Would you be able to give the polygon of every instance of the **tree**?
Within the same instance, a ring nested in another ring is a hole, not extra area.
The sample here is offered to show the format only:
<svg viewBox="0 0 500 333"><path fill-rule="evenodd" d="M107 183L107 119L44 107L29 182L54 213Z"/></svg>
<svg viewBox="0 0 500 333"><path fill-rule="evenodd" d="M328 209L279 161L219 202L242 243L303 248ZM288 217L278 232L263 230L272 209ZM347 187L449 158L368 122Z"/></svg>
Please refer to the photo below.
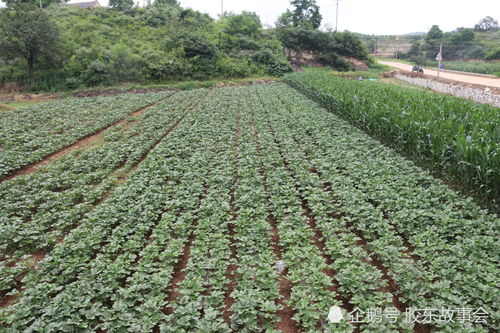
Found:
<svg viewBox="0 0 500 333"><path fill-rule="evenodd" d="M479 32L494 31L499 30L500 28L498 22L490 16L486 16L488 17L483 18L479 23L474 26L474 30Z"/></svg>
<svg viewBox="0 0 500 333"><path fill-rule="evenodd" d="M420 41L416 40L413 40L412 39L410 48L407 54L408 54L409 57L419 56L421 52L421 46Z"/></svg>
<svg viewBox="0 0 500 333"><path fill-rule="evenodd" d="M244 11L240 14L230 14L225 17L227 24L226 28L224 29L226 33L237 36L240 35L250 36L254 36L258 34L262 28L261 20L257 14L253 12L248 12Z"/></svg>
<svg viewBox="0 0 500 333"><path fill-rule="evenodd" d="M134 1L132 0L110 0L109 2L109 6L114 9L116 9L122 11L126 11L131 10L134 5Z"/></svg>
<svg viewBox="0 0 500 333"><path fill-rule="evenodd" d="M291 0L290 4L296 8L292 11L292 15L291 19L294 27L309 29L317 29L321 26L322 17L319 11L319 7L317 5L315 0Z"/></svg>
<svg viewBox="0 0 500 333"><path fill-rule="evenodd" d="M175 6L179 5L179 2L176 0L156 0L154 4L157 5L168 5Z"/></svg>
<svg viewBox="0 0 500 333"><path fill-rule="evenodd" d="M439 45L443 40L444 34L442 30L440 29L438 25L433 25L430 30L427 34L425 41L424 49L426 52L426 57L429 58L434 58L439 50Z"/></svg>
<svg viewBox="0 0 500 333"><path fill-rule="evenodd" d="M279 17L275 23L276 27L278 28L282 28L289 27L293 26L292 18L293 14L290 10L288 10L285 12Z"/></svg>
<svg viewBox="0 0 500 333"><path fill-rule="evenodd" d="M67 0L6 0L4 1L8 7L12 7L14 5L22 3L28 4L32 4L37 7L40 7L40 2L42 7L43 8L47 8L49 5L54 4L59 4L69 1Z"/></svg>
<svg viewBox="0 0 500 333"><path fill-rule="evenodd" d="M442 39L444 35L442 30L440 29L438 25L433 25L430 30L427 34L426 38L426 42L429 42L437 40Z"/></svg>
<svg viewBox="0 0 500 333"><path fill-rule="evenodd" d="M458 34L455 35L453 41L457 43L468 44L472 43L474 41L475 37L475 33L473 29L467 28L462 28L464 29L459 29Z"/></svg>
<svg viewBox="0 0 500 333"><path fill-rule="evenodd" d="M0 56L6 59L22 57L26 59L29 79L32 85L36 82L34 73L36 62L43 56L53 56L57 51L57 45L59 40L59 36L57 26L52 22L44 11L29 3L15 3L0 12Z"/></svg>

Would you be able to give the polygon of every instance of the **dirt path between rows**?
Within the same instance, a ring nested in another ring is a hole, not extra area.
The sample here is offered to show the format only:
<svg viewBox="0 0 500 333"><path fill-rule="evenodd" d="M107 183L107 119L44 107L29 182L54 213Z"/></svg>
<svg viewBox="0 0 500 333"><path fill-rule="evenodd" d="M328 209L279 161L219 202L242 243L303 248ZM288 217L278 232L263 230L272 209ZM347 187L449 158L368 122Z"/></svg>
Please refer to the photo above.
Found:
<svg viewBox="0 0 500 333"><path fill-rule="evenodd" d="M465 74L454 73L444 72L440 72L440 78L461 82L486 86L500 88L500 78L496 78L482 77L473 75ZM381 64L385 65L402 70L409 71L411 72L413 67L412 65L405 64L397 62L385 61L377 61ZM437 76L438 72L437 70L424 67L424 74L430 76Z"/></svg>

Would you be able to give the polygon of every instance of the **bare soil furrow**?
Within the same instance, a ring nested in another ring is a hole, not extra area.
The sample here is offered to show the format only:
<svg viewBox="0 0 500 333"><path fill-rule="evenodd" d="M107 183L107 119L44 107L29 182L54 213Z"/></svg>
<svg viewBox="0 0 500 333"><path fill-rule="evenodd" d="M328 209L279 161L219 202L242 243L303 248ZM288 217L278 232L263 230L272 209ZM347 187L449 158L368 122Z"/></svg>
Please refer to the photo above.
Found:
<svg viewBox="0 0 500 333"><path fill-rule="evenodd" d="M279 290L281 297L275 301L282 307L276 314L280 320L277 324L277 328L283 332L301 332L296 322L293 318L295 312L288 304L291 296L292 288L292 282L286 278L289 270L286 268L280 272L279 285ZM262 158L258 133L254 119L252 126L257 154L260 160L260 168L259 172L263 183L266 194L266 199L270 208L271 206L271 200L269 194L268 183ZM276 218L272 213L271 208L269 211L268 220L271 226L272 233L271 239L274 255L281 261L283 258L282 253L282 249L280 245L280 240Z"/></svg>
<svg viewBox="0 0 500 333"><path fill-rule="evenodd" d="M235 273L237 269L237 265L232 262L237 260L237 250L235 237L236 233L236 227L235 222L238 216L238 209L236 206L236 190L238 181L239 151L239 145L241 125L239 110L236 115L236 131L233 146L233 169L232 186L229 203L231 212L231 219L228 224L228 231L230 243L230 257L231 263L228 267L228 270L226 276L229 282L225 285L224 301L223 299L224 306L222 314L225 323L230 326L231 322L232 311L230 310L234 303L234 300L231 295L234 289L235 281L236 278Z"/></svg>
<svg viewBox="0 0 500 333"><path fill-rule="evenodd" d="M295 177L295 176L289 165L289 161L285 157L282 150L280 149L279 153L286 170L294 180L294 185L297 191L299 199L301 203L304 216L307 218L310 227L314 234L312 241L315 246L319 249L321 255L328 266L331 266L333 260L327 253L323 235L320 229L318 228L316 220L312 211L307 201L304 197ZM329 268L322 271L328 276L329 276L332 283L331 291L336 293L336 299L342 304L344 308L352 312L355 307L350 303L348 298L344 297L337 293L340 287L335 277L336 273L333 269ZM280 143L276 140L275 131L269 123L269 128L273 136L275 143L280 147Z"/></svg>

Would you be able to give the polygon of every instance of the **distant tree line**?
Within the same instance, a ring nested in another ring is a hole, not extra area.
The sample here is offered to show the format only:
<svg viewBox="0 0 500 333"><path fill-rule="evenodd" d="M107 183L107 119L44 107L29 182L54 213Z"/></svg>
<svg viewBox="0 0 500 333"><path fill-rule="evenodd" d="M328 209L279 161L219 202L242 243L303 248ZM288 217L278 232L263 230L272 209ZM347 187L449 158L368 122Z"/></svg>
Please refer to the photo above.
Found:
<svg viewBox="0 0 500 333"><path fill-rule="evenodd" d="M416 38L412 40L410 50L405 53L399 53L399 57L409 59L418 63L424 63L428 60L432 60L437 56L441 43L443 46L443 58L447 60L463 60L472 59L493 60L500 59L500 48L499 44L500 38L500 30L498 22L489 16L482 20L472 28L459 28L452 32L443 32L438 25L434 25L426 35L424 39ZM491 35L491 42L486 38ZM484 33L489 33L489 35L484 35Z"/></svg>

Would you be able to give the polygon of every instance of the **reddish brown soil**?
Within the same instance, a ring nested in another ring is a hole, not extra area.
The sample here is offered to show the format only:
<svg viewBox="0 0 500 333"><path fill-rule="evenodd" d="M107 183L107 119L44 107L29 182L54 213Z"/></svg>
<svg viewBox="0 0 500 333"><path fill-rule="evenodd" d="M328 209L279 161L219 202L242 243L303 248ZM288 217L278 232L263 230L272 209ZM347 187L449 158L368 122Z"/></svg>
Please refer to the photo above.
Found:
<svg viewBox="0 0 500 333"><path fill-rule="evenodd" d="M236 131L233 146L234 153L233 154L233 161L234 167L232 181L232 188L230 192L230 199L229 203L231 212L231 220L228 224L228 230L230 242L230 256L231 260L235 260L237 257L237 250L235 238L236 230L235 232L236 225L233 223L237 220L238 210L235 203L236 201L236 190L238 179L239 153L239 140L241 127L240 126L240 114L237 112L236 119ZM230 326L232 314L231 308L234 303L234 300L231 296L235 286L235 278L236 280L235 272L238 267L234 264L229 264L226 276L229 282L225 286L225 291L223 303L224 303L223 313L222 315L225 323Z"/></svg>
<svg viewBox="0 0 500 333"><path fill-rule="evenodd" d="M184 279L186 275L186 271L185 270L188 264L191 252L191 248L194 241L197 236L192 232L183 250L183 252L180 256L177 263L174 267L174 271L171 280L167 289L167 295L166 299L170 302L174 301L178 298L180 294L178 290L178 286ZM173 308L168 306L163 309L164 313L168 315L173 313ZM197 221L193 225L193 232L198 224Z"/></svg>
<svg viewBox="0 0 500 333"><path fill-rule="evenodd" d="M7 102L46 102L60 99L60 96L57 94L12 94L10 95L4 95L0 96L0 101Z"/></svg>
<svg viewBox="0 0 500 333"><path fill-rule="evenodd" d="M224 306L222 316L224 321L227 325L231 324L232 311L230 310L233 304L234 304L234 300L231 296L235 286L235 283L237 266L234 264L230 264L227 271L226 276L229 281L225 286L224 301L223 299ZM228 225L230 241L230 249L231 253L230 258L232 259L236 259L237 250L235 244L234 236L235 232L234 230L235 226L233 223L229 223Z"/></svg>
<svg viewBox="0 0 500 333"><path fill-rule="evenodd" d="M0 304L0 309L8 307L14 304L17 298L17 296L15 295L11 295L9 296L4 296L0 298L1 299Z"/></svg>
<svg viewBox="0 0 500 333"><path fill-rule="evenodd" d="M0 103L0 111L3 110L11 110L13 109L9 106L5 104Z"/></svg>
<svg viewBox="0 0 500 333"><path fill-rule="evenodd" d="M46 255L44 252L40 251L31 255L29 258L18 262L11 262L6 265L8 267L13 267L24 263L28 263L27 269L37 269L38 264L44 259ZM15 303L18 296L17 295L7 296L6 294L10 292L11 290L0 293L0 309L7 307ZM24 291L24 284L20 281L26 276L27 270L16 277L17 284L15 288L20 291Z"/></svg>
<svg viewBox="0 0 500 333"><path fill-rule="evenodd" d="M291 297L292 285L291 281L287 279L288 269L286 269L280 273L279 284L279 291L281 298L277 299L276 303L282 307L276 314L280 320L279 321L276 328L284 332L291 333L300 332L297 322L293 318L295 311L287 304ZM269 222L272 228L272 241L273 251L276 257L280 260L282 260L282 256L280 244L280 239L276 221L271 214L269 217Z"/></svg>
<svg viewBox="0 0 500 333"><path fill-rule="evenodd" d="M282 296L274 301L282 308L275 313L280 320L276 324L276 328L283 332L290 333L300 332L297 322L293 318L295 311L287 304L291 297L292 285L291 281L287 279L288 269L285 268L280 274L279 281L279 293ZM282 250L280 244L280 240L277 222L271 211L269 210L268 221L271 227L271 238L274 255L278 260L282 260ZM257 130L255 124L254 120L252 126L257 154L260 160L260 168L259 172L263 182L266 195L266 199L270 205L271 201L269 196L268 181L265 173Z"/></svg>

